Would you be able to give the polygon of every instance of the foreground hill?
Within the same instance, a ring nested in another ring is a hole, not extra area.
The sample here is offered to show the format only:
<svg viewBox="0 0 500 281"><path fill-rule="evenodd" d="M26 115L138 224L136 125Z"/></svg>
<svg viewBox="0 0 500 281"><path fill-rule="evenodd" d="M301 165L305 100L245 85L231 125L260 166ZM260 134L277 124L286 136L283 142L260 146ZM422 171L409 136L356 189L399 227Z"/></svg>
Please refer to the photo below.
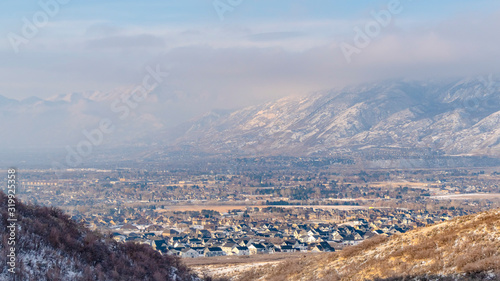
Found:
<svg viewBox="0 0 500 281"><path fill-rule="evenodd" d="M343 280L500 280L500 210L494 210L473 215L461 217L442 223L388 238L378 237L337 253L289 261L276 266L269 266L248 272L235 279L240 281L247 280L287 281L302 280L326 281Z"/></svg>
<svg viewBox="0 0 500 281"><path fill-rule="evenodd" d="M7 232L7 200L5 194L0 191L0 280L115 280L119 281L126 280L161 280L190 281L199 280L176 258L168 256L163 256L146 245L139 245L131 243L118 243L98 233L90 231L82 225L73 221L59 209L20 204L16 204L17 212L17 269L16 278L9 272L6 259L8 254L8 239L10 232Z"/></svg>
<svg viewBox="0 0 500 281"><path fill-rule="evenodd" d="M338 90L327 91L301 97L288 97L277 101L250 107L227 114L215 113L208 114L186 127L186 133L178 141L184 145L189 144L195 147L209 151L227 151L239 153L266 155L334 155L338 153L364 152L369 154L373 152L395 154L401 151L409 150L427 154L500 156L500 98L498 85L492 81L477 79L467 79L458 81L423 82L413 81L393 81L364 85Z"/></svg>

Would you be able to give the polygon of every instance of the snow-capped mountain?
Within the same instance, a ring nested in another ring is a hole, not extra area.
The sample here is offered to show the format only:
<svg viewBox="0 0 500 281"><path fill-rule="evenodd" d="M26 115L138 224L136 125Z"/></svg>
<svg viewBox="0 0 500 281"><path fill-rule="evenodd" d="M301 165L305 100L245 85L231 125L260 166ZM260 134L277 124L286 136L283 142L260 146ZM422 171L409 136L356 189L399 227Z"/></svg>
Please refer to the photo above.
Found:
<svg viewBox="0 0 500 281"><path fill-rule="evenodd" d="M34 97L19 101L0 96L0 122L3 132L0 144L3 150L32 148L34 152L49 147L56 147L64 153L67 146L75 147L86 139L85 133L99 128L99 123L104 119L110 120L114 128L114 132L104 135L103 142L107 147L141 147L148 151L158 153L157 147L149 149L149 145L158 144L162 147L180 147L212 153L231 153L239 155L262 155L323 156L355 153L358 157L389 155L403 151L419 155L428 153L450 155L464 155L500 157L500 95L497 84L488 79L466 79L458 81L429 81L421 82L400 80L369 84L337 90L325 91L303 96L294 96L234 111L222 110L208 112L201 117L167 130L179 113L175 108L176 104L162 98L161 94L151 93L145 101L130 107L123 102L122 95L127 93L127 88L109 92L89 92L60 95L46 100Z"/></svg>
<svg viewBox="0 0 500 281"><path fill-rule="evenodd" d="M327 91L307 96L283 98L277 101L242 109L226 115L208 115L193 121L183 137L178 139L178 143L188 144L209 151L226 151L247 154L327 155L333 153L397 148L396 149L424 150L451 155L480 155L500 157L500 95L498 86L489 79L470 79L448 82L431 82L393 81L352 87L339 91Z"/></svg>

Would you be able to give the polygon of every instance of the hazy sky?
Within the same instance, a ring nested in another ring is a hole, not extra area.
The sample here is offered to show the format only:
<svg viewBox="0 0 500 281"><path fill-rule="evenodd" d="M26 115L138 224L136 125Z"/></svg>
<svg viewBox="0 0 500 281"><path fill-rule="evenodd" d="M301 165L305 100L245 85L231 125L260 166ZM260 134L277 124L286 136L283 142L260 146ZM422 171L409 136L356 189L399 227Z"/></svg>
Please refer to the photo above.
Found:
<svg viewBox="0 0 500 281"><path fill-rule="evenodd" d="M0 11L0 95L18 99L34 96L45 98L60 94L92 90L108 91L125 86L137 85L143 80L146 66L168 68L170 75L161 86L161 94L181 108L191 106L195 108L235 108L291 94L299 94L367 81L399 77L414 78L487 74L498 70L499 59L500 1L471 0L411 1L343 1L219 0L145 1L115 0L100 1L54 0L3 0ZM367 36L366 30L371 33L369 40L356 44L355 39L360 30ZM375 22L374 12L380 15L379 23ZM345 50L351 51L346 60ZM41 3L49 3L45 10Z"/></svg>

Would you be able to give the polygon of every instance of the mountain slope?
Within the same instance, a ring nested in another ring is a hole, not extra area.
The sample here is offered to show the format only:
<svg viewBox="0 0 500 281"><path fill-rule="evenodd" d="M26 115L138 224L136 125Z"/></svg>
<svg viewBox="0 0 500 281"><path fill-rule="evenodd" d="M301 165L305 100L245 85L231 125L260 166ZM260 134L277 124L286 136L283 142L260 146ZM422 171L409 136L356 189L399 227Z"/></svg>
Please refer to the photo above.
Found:
<svg viewBox="0 0 500 281"><path fill-rule="evenodd" d="M497 88L482 81L470 79L450 82L420 82L394 81L347 88L341 91L329 91L302 97L291 97L244 109L213 119L202 118L200 122L194 121L179 142L208 150L222 152L227 151L246 154L326 155L346 151L376 150L382 148L418 148L448 155L477 155L500 156L500 95Z"/></svg>
<svg viewBox="0 0 500 281"><path fill-rule="evenodd" d="M98 129L102 120L111 121L114 129L111 133L106 133L98 146L109 148L121 148L141 147L146 153L159 154L175 151L180 148L188 152L229 153L241 155L337 156L341 154L348 154L359 159L384 159L376 156L410 153L414 156L424 157L436 155L500 157L500 93L496 82L477 79L450 81L416 81L396 80L357 86L338 90L325 91L302 97L293 96L231 112L222 110L210 112L197 119L169 130L178 120L183 120L188 115L167 97L159 93L151 93L145 102L126 107L122 99L132 89L124 89L108 92L85 92L57 96L46 100L31 98L20 101L0 97L0 125L6 133L0 140L0 152L15 149L19 150L48 151L41 159L50 158L50 162L63 162L67 146L74 148L80 143L87 140L88 132Z"/></svg>
<svg viewBox="0 0 500 281"><path fill-rule="evenodd" d="M291 281L298 280L304 281L309 280L321 281L346 280L373 280L377 279L404 280L500 280L500 209L477 214L456 218L450 221L411 231L407 233L393 236L389 238L379 237L367 241L357 246L347 248L339 253L323 255L307 259L289 261L274 267L262 268L256 271L244 274L236 280L265 280L270 281L287 280ZM413 275L413 279L408 278Z"/></svg>
<svg viewBox="0 0 500 281"><path fill-rule="evenodd" d="M119 243L98 233L90 231L83 226L73 221L60 210L54 208L40 207L18 203L16 205L18 224L16 233L17 243L17 265L16 280L133 280L174 280L178 281L187 280L193 281L198 280L177 258L169 256L163 256L149 246L130 243ZM8 272L7 261L7 256L9 252L8 238L11 231L7 232L7 199L4 193L0 191L0 257L0 280L14 280L12 273Z"/></svg>

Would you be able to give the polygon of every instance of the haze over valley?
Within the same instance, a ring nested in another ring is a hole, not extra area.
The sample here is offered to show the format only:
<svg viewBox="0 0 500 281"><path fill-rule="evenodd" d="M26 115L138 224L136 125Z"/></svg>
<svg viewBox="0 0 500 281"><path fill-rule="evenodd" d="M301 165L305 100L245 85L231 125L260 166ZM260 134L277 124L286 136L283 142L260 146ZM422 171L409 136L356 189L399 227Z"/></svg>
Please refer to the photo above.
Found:
<svg viewBox="0 0 500 281"><path fill-rule="evenodd" d="M50 0L28 1L3 0L0 15L0 175L0 280L80 281L181 281L398 281L455 281L500 280L500 73L498 67L500 63L500 2L492 0L448 0L432 1L386 0L364 1L233 0L133 1L129 0L85 1Z"/></svg>

